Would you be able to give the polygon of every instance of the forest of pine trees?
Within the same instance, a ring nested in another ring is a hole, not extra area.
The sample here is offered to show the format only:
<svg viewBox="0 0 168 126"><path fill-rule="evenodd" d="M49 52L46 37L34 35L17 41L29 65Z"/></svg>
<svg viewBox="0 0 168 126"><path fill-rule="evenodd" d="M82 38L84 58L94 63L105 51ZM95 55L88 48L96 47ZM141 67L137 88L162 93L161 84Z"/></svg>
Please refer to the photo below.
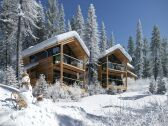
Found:
<svg viewBox="0 0 168 126"><path fill-rule="evenodd" d="M92 62L97 62L97 59L100 54L107 49L115 45L116 42L113 31L108 38L105 24L102 20L100 25L98 23L96 13L96 8L92 3L88 8L88 12L87 17L84 17L82 13L82 9L80 5L77 6L74 15L69 19L65 20L66 15L64 11L64 6L57 0L47 0L47 5L43 5L40 1L36 3L36 0L22 1L24 0L2 0L0 8L0 69L7 70L10 68L16 69L16 77L18 82L22 71L22 60L20 54L22 50L41 42L49 38L62 33L73 30L77 31L78 33L84 41L91 53L91 58ZM168 50L168 42L167 38L161 38L159 26L154 26L150 37L144 37L141 21L139 20L137 24L135 36L130 36L128 39L127 51L133 59L131 63L135 68L135 72L139 78L146 78L153 77L156 81L158 78L167 77L168 75L168 56L167 58ZM13 62L12 59L13 54L16 54L16 62Z"/></svg>

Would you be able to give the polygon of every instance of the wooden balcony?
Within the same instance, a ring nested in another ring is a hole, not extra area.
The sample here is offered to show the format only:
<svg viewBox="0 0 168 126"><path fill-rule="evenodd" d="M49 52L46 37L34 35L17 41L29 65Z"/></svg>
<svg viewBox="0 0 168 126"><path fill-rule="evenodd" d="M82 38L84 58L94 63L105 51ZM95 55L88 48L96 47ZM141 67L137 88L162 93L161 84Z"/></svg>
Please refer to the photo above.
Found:
<svg viewBox="0 0 168 126"><path fill-rule="evenodd" d="M63 65L64 72L66 72L74 74L79 73L83 73L85 72L84 65L85 65L83 61L76 58L70 56L66 54L63 54L63 61L62 65ZM61 56L59 52L58 54L57 54L53 56L53 60L54 68L58 70L60 69L61 63Z"/></svg>

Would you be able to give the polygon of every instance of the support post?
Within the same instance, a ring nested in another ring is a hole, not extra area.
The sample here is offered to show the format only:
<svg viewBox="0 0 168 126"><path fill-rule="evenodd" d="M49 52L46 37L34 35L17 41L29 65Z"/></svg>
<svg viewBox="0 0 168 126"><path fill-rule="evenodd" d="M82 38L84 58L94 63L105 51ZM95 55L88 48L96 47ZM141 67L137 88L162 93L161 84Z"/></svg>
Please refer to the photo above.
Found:
<svg viewBox="0 0 168 126"><path fill-rule="evenodd" d="M84 71L83 75L84 73L83 78L83 85L82 85L85 89L86 85L85 87L86 83L86 77L85 79L86 75L86 71L85 62L85 57L83 55L83 67Z"/></svg>
<svg viewBox="0 0 168 126"><path fill-rule="evenodd" d="M106 81L107 85L106 83L107 86L107 90L108 88L109 81L108 68L108 56L107 54L106 61L107 65L106 72Z"/></svg>
<svg viewBox="0 0 168 126"><path fill-rule="evenodd" d="M125 65L126 69L125 67L126 71L126 77L125 82L126 80L125 84L126 89L127 91L127 68L128 70L127 66L127 62L129 61L126 61L126 67Z"/></svg>
<svg viewBox="0 0 168 126"><path fill-rule="evenodd" d="M61 54L60 65L60 82L62 86L63 82L63 43L61 41L61 51L60 56Z"/></svg>

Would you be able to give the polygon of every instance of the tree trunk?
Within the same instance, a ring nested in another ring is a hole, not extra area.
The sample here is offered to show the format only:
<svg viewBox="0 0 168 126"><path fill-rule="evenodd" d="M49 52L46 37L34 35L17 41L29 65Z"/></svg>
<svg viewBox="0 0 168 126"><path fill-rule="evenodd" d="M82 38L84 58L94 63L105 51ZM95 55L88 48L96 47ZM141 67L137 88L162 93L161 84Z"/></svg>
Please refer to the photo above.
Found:
<svg viewBox="0 0 168 126"><path fill-rule="evenodd" d="M20 79L20 61L21 57L20 56L21 50L20 46L21 48L21 41L20 43L21 39L21 15L19 15L18 20L18 25L17 23L18 27L17 38L16 37L17 41L16 45L17 43L16 52L17 52L16 59L16 75L18 82ZM22 0L20 0L19 5L20 3L20 8L19 13L21 13L22 7Z"/></svg>

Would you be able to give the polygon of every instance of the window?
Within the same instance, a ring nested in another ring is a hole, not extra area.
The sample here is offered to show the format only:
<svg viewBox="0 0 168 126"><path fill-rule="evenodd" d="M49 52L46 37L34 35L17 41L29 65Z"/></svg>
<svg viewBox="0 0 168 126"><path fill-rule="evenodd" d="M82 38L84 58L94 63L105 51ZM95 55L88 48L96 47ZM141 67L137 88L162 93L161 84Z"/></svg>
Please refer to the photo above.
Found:
<svg viewBox="0 0 168 126"><path fill-rule="evenodd" d="M32 63L36 61L36 57L33 55L34 56L30 56L30 63Z"/></svg>
<svg viewBox="0 0 168 126"><path fill-rule="evenodd" d="M53 55L59 53L60 52L60 48L58 47L54 47L53 50Z"/></svg>

